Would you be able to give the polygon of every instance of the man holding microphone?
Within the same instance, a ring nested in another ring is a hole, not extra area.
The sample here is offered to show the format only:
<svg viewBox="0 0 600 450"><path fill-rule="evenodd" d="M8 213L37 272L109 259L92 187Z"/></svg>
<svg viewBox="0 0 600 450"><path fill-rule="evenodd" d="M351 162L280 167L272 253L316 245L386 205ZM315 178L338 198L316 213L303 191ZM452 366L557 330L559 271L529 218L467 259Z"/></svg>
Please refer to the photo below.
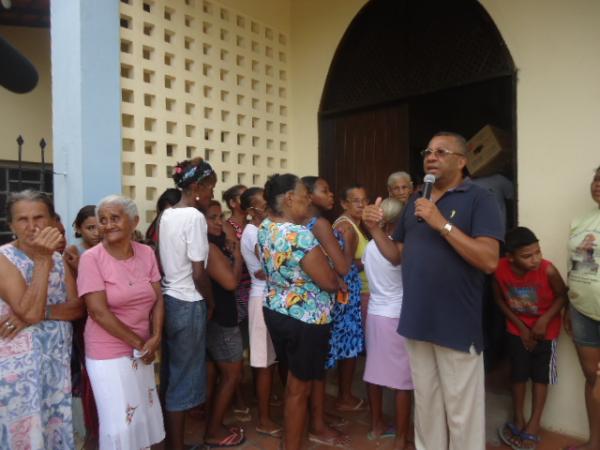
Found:
<svg viewBox="0 0 600 450"><path fill-rule="evenodd" d="M491 193L463 178L463 170L467 161L465 138L453 132L439 132L431 139L427 148L421 152L426 173L434 177L427 177L424 192L418 191L410 198L401 216L391 241L376 224L383 218L379 200L364 209L363 220L382 254L393 264L401 263L404 289L403 308L397 331L407 339L415 390L415 437L417 450L485 450L484 370L483 363L482 308L484 276L494 272L499 258L499 245L504 233L500 212Z"/></svg>

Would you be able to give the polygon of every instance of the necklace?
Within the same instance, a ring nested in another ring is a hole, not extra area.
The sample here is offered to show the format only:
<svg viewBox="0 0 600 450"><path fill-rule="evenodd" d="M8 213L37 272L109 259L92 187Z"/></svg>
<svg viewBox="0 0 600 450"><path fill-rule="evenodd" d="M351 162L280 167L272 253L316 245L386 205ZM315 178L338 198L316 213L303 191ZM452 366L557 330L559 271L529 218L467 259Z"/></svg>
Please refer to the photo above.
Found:
<svg viewBox="0 0 600 450"><path fill-rule="evenodd" d="M137 281L139 277L135 274L135 264L133 267L133 271L129 266L128 261L131 261L135 256L135 251L131 245L129 249L131 252L131 256L127 257L124 259L119 259L112 255L107 251L119 264L124 269L123 272L125 274L128 281L128 285L131 286Z"/></svg>
<svg viewBox="0 0 600 450"><path fill-rule="evenodd" d="M134 265L133 270L131 270L128 263L126 262L129 260L119 260L119 261L124 269L125 269L124 272L128 280L128 285L131 286L137 281L138 277L135 272L135 267Z"/></svg>

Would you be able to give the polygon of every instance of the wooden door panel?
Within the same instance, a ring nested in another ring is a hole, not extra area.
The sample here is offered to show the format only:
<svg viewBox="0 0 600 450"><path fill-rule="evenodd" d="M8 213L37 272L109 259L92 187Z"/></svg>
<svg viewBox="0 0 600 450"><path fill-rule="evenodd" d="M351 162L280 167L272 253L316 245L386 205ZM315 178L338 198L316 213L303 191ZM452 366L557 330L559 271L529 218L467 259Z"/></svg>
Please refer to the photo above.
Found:
<svg viewBox="0 0 600 450"><path fill-rule="evenodd" d="M320 175L327 179L336 194L347 184L358 183L364 185L371 199L377 196L386 196L386 183L389 173L400 170L409 170L409 132L408 109L406 103L373 110L356 112L341 116L324 118L320 122Z"/></svg>

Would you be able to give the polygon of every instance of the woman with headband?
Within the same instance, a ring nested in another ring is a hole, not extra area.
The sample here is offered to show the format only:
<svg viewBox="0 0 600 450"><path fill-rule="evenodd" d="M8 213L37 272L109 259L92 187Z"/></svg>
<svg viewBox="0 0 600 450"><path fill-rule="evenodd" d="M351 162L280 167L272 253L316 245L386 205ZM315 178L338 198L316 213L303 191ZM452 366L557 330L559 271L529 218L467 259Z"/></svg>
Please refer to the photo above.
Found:
<svg viewBox="0 0 600 450"><path fill-rule="evenodd" d="M206 323L212 303L212 293L206 267L208 255L207 224L202 211L206 211L213 196L213 191L217 180L215 172L209 164L200 158L179 162L174 169L173 178L177 187L182 191L181 200L171 208L165 209L157 221L159 259L163 272L162 286L165 305L165 320L162 357L161 388L164 398L167 434L167 448L174 450L184 450L184 412L205 402L206 392L206 373L205 359L206 337Z"/></svg>

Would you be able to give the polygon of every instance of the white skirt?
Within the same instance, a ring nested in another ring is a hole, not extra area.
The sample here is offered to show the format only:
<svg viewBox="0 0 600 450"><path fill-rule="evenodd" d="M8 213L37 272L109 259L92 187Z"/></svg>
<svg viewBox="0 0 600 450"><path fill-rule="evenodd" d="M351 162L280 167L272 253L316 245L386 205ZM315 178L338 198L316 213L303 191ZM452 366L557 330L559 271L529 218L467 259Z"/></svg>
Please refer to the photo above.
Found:
<svg viewBox="0 0 600 450"><path fill-rule="evenodd" d="M250 358L250 366L254 368L265 368L269 367L276 362L276 356L272 341L264 320L263 307L263 296L259 297L250 297L248 304L249 332Z"/></svg>
<svg viewBox="0 0 600 450"><path fill-rule="evenodd" d="M100 450L137 450L146 448L163 440L165 435L161 406L157 393L153 365L146 365L141 360L128 357L120 357L115 359L97 360L86 358L86 365L97 407L99 419L99 444Z"/></svg>

